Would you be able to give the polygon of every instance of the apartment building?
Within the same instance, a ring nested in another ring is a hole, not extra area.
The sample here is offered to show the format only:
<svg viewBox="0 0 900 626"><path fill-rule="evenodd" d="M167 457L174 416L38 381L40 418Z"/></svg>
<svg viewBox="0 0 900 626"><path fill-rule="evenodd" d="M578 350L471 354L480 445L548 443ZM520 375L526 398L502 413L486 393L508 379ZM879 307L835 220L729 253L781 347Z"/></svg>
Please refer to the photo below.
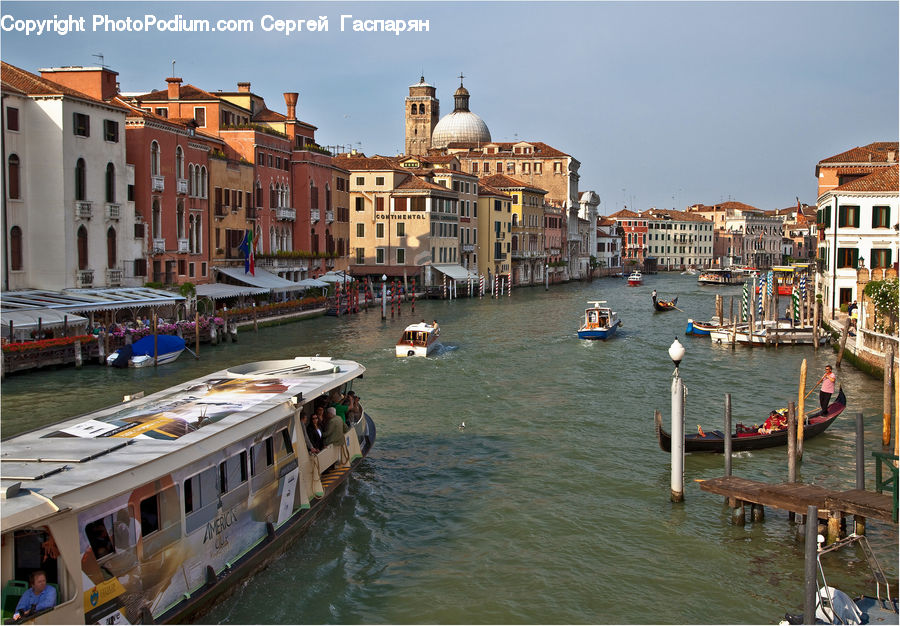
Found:
<svg viewBox="0 0 900 626"><path fill-rule="evenodd" d="M688 267L699 268L708 268L712 266L713 256L714 234L713 223L697 214L676 210L651 209L641 212L641 217L646 218L648 226L645 254L656 258L658 268L669 270L682 270Z"/></svg>

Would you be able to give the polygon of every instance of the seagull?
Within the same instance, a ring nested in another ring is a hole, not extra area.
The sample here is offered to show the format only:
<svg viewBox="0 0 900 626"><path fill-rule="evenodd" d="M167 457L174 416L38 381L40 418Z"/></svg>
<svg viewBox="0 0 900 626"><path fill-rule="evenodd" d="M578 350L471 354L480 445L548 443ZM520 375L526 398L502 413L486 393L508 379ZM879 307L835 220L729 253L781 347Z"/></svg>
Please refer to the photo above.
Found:
<svg viewBox="0 0 900 626"><path fill-rule="evenodd" d="M466 425L464 421L458 426L459 431L465 429Z"/></svg>

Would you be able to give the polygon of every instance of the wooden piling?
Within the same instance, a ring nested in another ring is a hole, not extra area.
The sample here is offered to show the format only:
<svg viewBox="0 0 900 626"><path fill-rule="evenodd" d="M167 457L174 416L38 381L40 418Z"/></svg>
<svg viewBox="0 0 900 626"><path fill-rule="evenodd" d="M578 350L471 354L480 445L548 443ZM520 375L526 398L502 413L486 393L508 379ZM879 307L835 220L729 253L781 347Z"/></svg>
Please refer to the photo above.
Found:
<svg viewBox="0 0 900 626"><path fill-rule="evenodd" d="M716 294L715 309L716 307L716 314L719 324L722 324L724 315L723 308L723 298L720 294Z"/></svg>
<svg viewBox="0 0 900 626"><path fill-rule="evenodd" d="M817 560L818 510L816 505L808 505L806 518L805 547L804 592L804 623L814 624L818 590L817 579L818 564Z"/></svg>
<svg viewBox="0 0 900 626"><path fill-rule="evenodd" d="M726 392L725 397L724 434L724 448L725 470L725 476L732 476L732 413L731 394Z"/></svg>
<svg viewBox="0 0 900 626"><path fill-rule="evenodd" d="M865 462L864 439L864 425L862 412L857 412L855 417L856 433L856 481L855 488L861 491L865 491ZM858 534L865 534L865 518L858 515L854 515L855 531Z"/></svg>
<svg viewBox="0 0 900 626"><path fill-rule="evenodd" d="M254 331L258 333L258 316L256 307L256 303L254 301L253 306L253 313Z"/></svg>
<svg viewBox="0 0 900 626"><path fill-rule="evenodd" d="M731 336L731 346L732 350L734 350L736 346L736 329L737 323L735 319L732 324L733 324L733 326Z"/></svg>
<svg viewBox="0 0 900 626"><path fill-rule="evenodd" d="M849 317L846 321L842 330L838 353L836 361L836 366L840 366L842 360L845 347L849 331L850 319L849 321Z"/></svg>
<svg viewBox="0 0 900 626"><path fill-rule="evenodd" d="M813 336L814 352L818 350L819 344L818 338L819 326L819 307L816 301L813 308L813 328L812 332Z"/></svg>
<svg viewBox="0 0 900 626"><path fill-rule="evenodd" d="M802 460L803 451L805 416L805 408L807 369L807 362L804 358L801 364L798 394L797 423L797 452L798 460Z"/></svg>
<svg viewBox="0 0 900 626"><path fill-rule="evenodd" d="M795 406L794 402L789 402L788 407L787 421L788 447L788 482L792 483L796 482L797 454L797 418Z"/></svg>
<svg viewBox="0 0 900 626"><path fill-rule="evenodd" d="M80 340L74 342L75 356L75 364L76 368L82 368L82 353L81 344Z"/></svg>
<svg viewBox="0 0 900 626"><path fill-rule="evenodd" d="M734 320L734 298L733 294L730 298L730 304L729 321ZM725 324L724 320L719 322L721 323L719 324Z"/></svg>
<svg viewBox="0 0 900 626"><path fill-rule="evenodd" d="M883 423L882 442L883 446L888 447L891 441L892 415L892 407L894 394L892 389L894 380L893 370L894 368L894 354L893 347L889 346L886 350L884 364L883 414Z"/></svg>

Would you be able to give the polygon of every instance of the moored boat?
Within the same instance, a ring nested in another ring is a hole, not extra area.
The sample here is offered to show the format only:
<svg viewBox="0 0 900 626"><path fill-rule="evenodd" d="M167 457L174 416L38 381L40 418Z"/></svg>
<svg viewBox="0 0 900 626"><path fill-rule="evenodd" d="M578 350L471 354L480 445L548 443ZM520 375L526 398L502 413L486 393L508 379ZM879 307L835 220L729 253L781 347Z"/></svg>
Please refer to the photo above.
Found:
<svg viewBox="0 0 900 626"><path fill-rule="evenodd" d="M604 340L614 336L621 323L617 316L617 313L610 308L601 306L606 301L589 301L588 304L593 305L585 310L585 316L584 321L577 334L580 339L600 340Z"/></svg>
<svg viewBox="0 0 900 626"><path fill-rule="evenodd" d="M175 361L185 349L186 343L183 338L173 335L160 335L154 336L150 335L142 338L130 345L126 345L110 354L106 360L107 365L121 368L130 367L136 368L154 365L154 355L158 354L156 361L157 366Z"/></svg>
<svg viewBox="0 0 900 626"><path fill-rule="evenodd" d="M743 277L740 272L729 269L707 269L700 273L697 280L698 284L715 285L732 285L741 284Z"/></svg>
<svg viewBox="0 0 900 626"><path fill-rule="evenodd" d="M689 335L691 334L701 336L709 336L712 331L728 327L722 325L715 319L708 321L696 321L689 318L686 326L685 333Z"/></svg>
<svg viewBox="0 0 900 626"><path fill-rule="evenodd" d="M762 328L756 328L751 332L747 323L740 324L736 326L720 326L716 328L710 328L709 336L713 343L722 344L761 345L813 345L814 341L813 326L792 326L789 321L781 320L777 322L769 321L764 323ZM821 334L818 339L820 345L828 343L830 337L826 334Z"/></svg>
<svg viewBox="0 0 900 626"><path fill-rule="evenodd" d="M639 270L635 270L628 276L627 280L628 286L638 286L642 284L642 275Z"/></svg>
<svg viewBox="0 0 900 626"><path fill-rule="evenodd" d="M787 445L788 433L786 429L776 430L770 433L764 434L753 428L746 428L741 424L737 424L731 436L733 452ZM816 436L826 430L844 410L846 406L846 397L840 388L837 397L829 406L826 414L821 415L821 409L807 413L804 423L804 441ZM721 430L701 431L684 435L684 452L724 452L725 435ZM671 435L663 429L661 415L656 413L656 434L661 449L667 452L671 451Z"/></svg>
<svg viewBox="0 0 900 626"><path fill-rule="evenodd" d="M406 327L401 338L395 346L395 353L396 357L419 356L428 356L442 346L439 341L440 329L436 321L429 324L423 321Z"/></svg>
<svg viewBox="0 0 900 626"><path fill-rule="evenodd" d="M368 414L348 415L346 426L337 423L332 442L316 453L309 452L302 420L335 391L347 393L366 368L352 361L315 357L251 363L216 372L142 398L87 414L5 440L0 474L3 553L0 569L6 602L8 589L26 590L28 576L39 566L58 590L56 606L36 617L36 623L151 623L181 621L195 615L274 558L328 505L330 496L367 454L375 442L375 424Z"/></svg>
<svg viewBox="0 0 900 626"><path fill-rule="evenodd" d="M656 290L652 290L651 297L654 307L656 311L667 311L677 309L677 302L678 298L677 296L671 300L659 300Z"/></svg>

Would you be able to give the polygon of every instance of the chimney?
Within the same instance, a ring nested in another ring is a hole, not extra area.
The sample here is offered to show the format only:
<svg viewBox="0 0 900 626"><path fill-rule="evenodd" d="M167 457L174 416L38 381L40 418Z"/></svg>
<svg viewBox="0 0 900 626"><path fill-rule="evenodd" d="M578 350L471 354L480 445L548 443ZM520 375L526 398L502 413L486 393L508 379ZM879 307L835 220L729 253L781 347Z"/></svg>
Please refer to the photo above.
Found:
<svg viewBox="0 0 900 626"><path fill-rule="evenodd" d="M172 77L165 79L168 84L168 100L180 100L180 86L182 82L182 78L176 77Z"/></svg>
<svg viewBox="0 0 900 626"><path fill-rule="evenodd" d="M286 92L283 94L285 100L287 111L287 120L296 120L296 106L298 99L298 92Z"/></svg>
<svg viewBox="0 0 900 626"><path fill-rule="evenodd" d="M249 82L239 82L238 84L237 82L238 91L244 93L249 93L250 91L251 83Z"/></svg>
<svg viewBox="0 0 900 626"><path fill-rule="evenodd" d="M887 163L891 163L895 162L896 158L896 152L892 150L887 152Z"/></svg>

